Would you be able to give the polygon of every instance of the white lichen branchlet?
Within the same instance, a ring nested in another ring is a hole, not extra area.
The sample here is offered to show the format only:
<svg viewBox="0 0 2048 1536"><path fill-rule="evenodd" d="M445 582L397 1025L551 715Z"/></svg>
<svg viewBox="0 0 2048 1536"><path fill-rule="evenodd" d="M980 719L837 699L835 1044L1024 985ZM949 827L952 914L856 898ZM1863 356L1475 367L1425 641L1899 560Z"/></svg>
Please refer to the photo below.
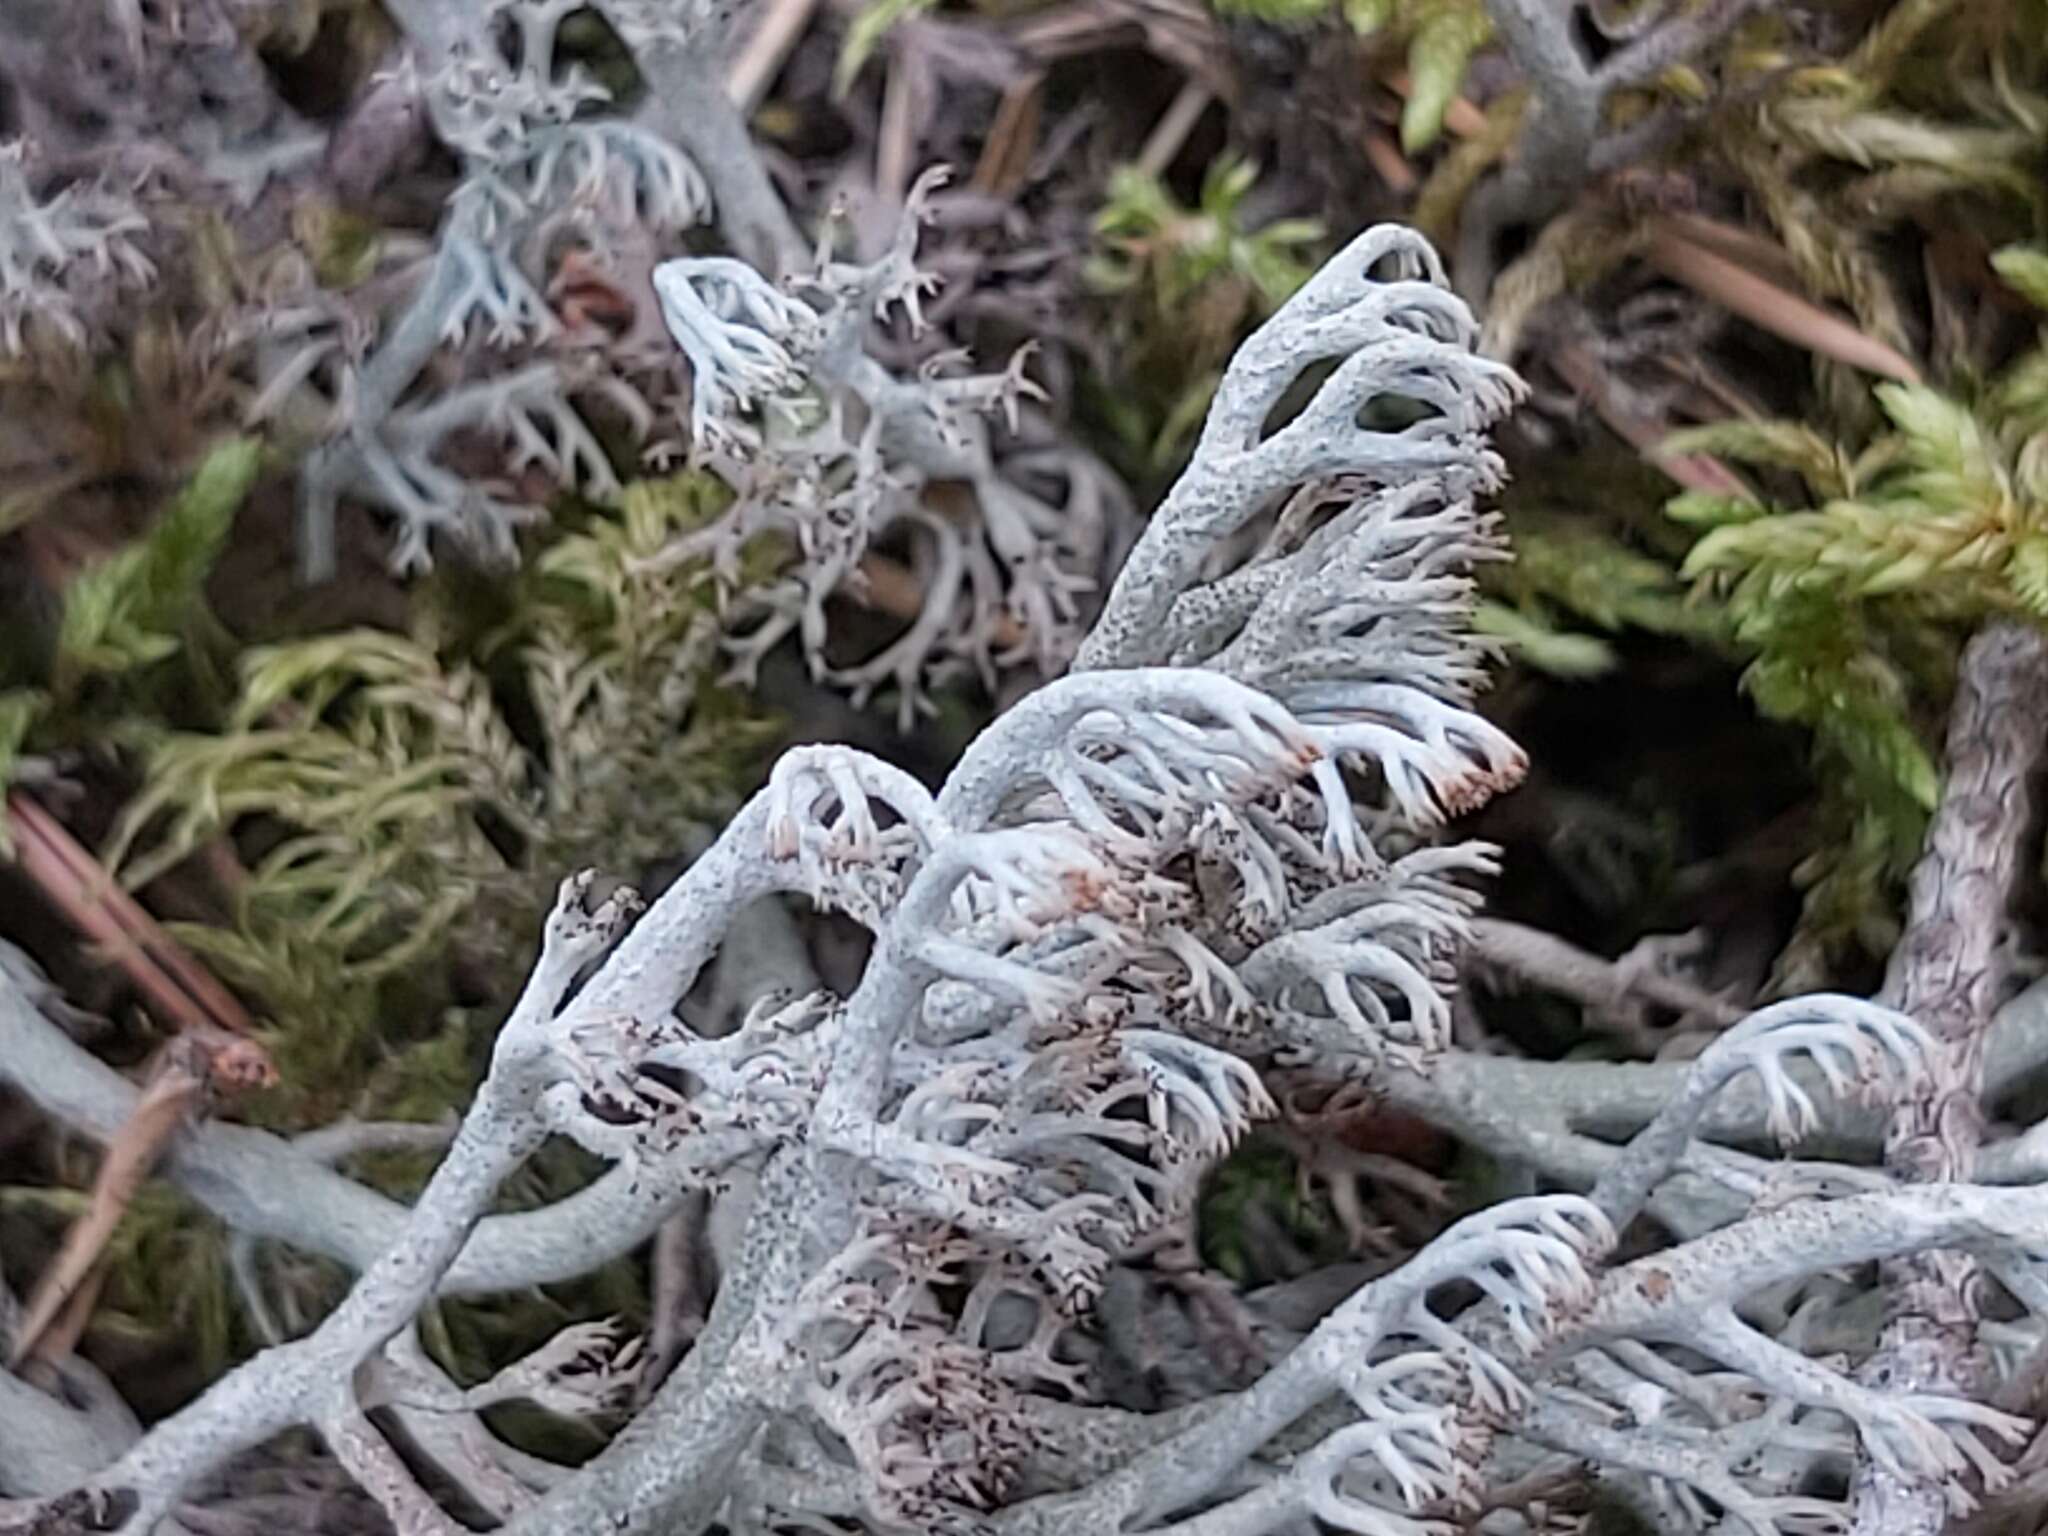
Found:
<svg viewBox="0 0 2048 1536"><path fill-rule="evenodd" d="M735 569L739 551L762 534L778 535L798 545L803 557L787 576L746 596L731 643L737 679L750 681L761 658L794 633L815 676L848 688L859 703L880 689L894 690L903 725L930 708L930 685L968 668L986 678L1014 654L1050 671L1064 665L1078 642L1079 604L1125 511L1108 475L1076 448L998 453L990 424L1016 439L1025 403L1044 397L1027 373L1028 346L999 371L975 375L956 354L939 353L913 378L898 377L869 354L865 344L874 322L896 318L915 336L926 329L921 301L937 281L916 265L919 232L946 174L934 169L911 186L892 246L868 264L840 261L824 243L809 267L777 284L731 257L683 257L656 266L652 279L664 322L690 364L689 454L734 491L734 505L716 524L678 542L672 559L709 558L719 571ZM861 560L871 547L909 537L921 574L920 610L900 638L856 665L828 661L826 602L863 582ZM936 482L963 482L970 491L975 520L966 527L932 507L926 492Z"/></svg>
<svg viewBox="0 0 2048 1536"><path fill-rule="evenodd" d="M656 413L620 359L588 340L567 337L545 293L540 256L569 242L603 256L676 236L711 214L711 191L701 171L680 148L632 121L587 113L609 94L579 66L556 63L556 30L567 9L555 4L497 3L464 11L436 5L400 9L413 49L407 60L436 133L462 160L465 175L452 194L418 287L369 354L334 382L340 433L314 454L301 478L301 562L316 577L329 571L335 506L343 496L364 500L395 519L394 565L405 571L428 565L436 539L455 539L498 559L512 556L516 531L542 518L545 508L457 473L443 461L449 435L482 430L506 445L510 472L535 464L558 486L607 502L620 490L618 472L583 413L603 405L644 436ZM464 353L469 381L412 402L405 398L415 379L443 347ZM492 25L499 16L517 23L517 66L509 64Z"/></svg>
<svg viewBox="0 0 2048 1536"><path fill-rule="evenodd" d="M25 140L0 141L0 355L18 354L37 339L74 347L85 344L89 316L96 304L124 289L145 288L157 274L142 245L150 225L135 201L104 181L71 183L54 191L42 192L32 146Z"/></svg>

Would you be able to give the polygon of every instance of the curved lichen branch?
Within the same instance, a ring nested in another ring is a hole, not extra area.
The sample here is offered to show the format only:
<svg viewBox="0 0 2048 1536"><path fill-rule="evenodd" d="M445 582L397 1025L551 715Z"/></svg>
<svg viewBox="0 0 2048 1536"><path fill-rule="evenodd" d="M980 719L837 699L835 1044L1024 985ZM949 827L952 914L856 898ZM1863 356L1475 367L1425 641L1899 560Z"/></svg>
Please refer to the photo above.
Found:
<svg viewBox="0 0 2048 1536"><path fill-rule="evenodd" d="M552 1077L551 1046L563 1026L558 1011L577 974L607 948L637 906L637 896L622 888L593 913L584 906L593 878L587 872L564 882L544 932L541 955L497 1042L492 1067L440 1166L419 1198L400 1242L365 1272L339 1307L309 1335L267 1351L231 1372L192 1405L160 1423L95 1481L104 1490L133 1492L140 1502L135 1529L147 1531L193 1480L221 1461L297 1423L352 1422L351 1376L361 1362L403 1328L432 1297L436 1283L486 1209L504 1178L538 1146L545 1132L535 1107Z"/></svg>
<svg viewBox="0 0 2048 1536"><path fill-rule="evenodd" d="M1638 1213L1655 1187L1673 1172L1695 1139L1712 1100L1736 1077L1752 1073L1764 1096L1766 1129L1782 1141L1798 1140L1816 1128L1820 1117L1811 1096L1787 1068L1794 1056L1809 1061L1830 1093L1840 1101L1885 1102L1929 1077L1940 1055L1936 1040L1912 1018L1875 1003L1844 996L1818 994L1787 1000L1756 1011L1720 1035L1692 1065L1681 1088L1602 1176L1593 1197L1615 1222L1625 1223Z"/></svg>
<svg viewBox="0 0 2048 1536"><path fill-rule="evenodd" d="M141 1501L143 1528L168 1509L185 1485L222 1459L298 1422L351 1424L347 1384L357 1364L399 1331L426 1304L506 1176L563 1120L563 1089L576 1096L595 1042L639 1034L632 1020L663 1017L715 947L726 917L760 895L799 884L783 863L762 853L771 800L763 794L679 881L564 1011L563 999L583 972L610 949L639 902L630 890L618 890L593 912L585 909L593 878L586 873L565 882L546 926L540 959L494 1046L491 1067L447 1154L415 1206L397 1243L364 1272L341 1305L311 1335L268 1351L231 1373L191 1407L162 1422L95 1482L101 1488L132 1491ZM723 1128L676 1147L655 1164L671 1176L705 1175L756 1148L772 1116L770 1095L761 1101L762 1118L740 1112ZM370 1445L361 1443L366 1467L382 1464Z"/></svg>
<svg viewBox="0 0 2048 1536"><path fill-rule="evenodd" d="M1528 1337L1540 1343L1549 1329L1581 1314L1593 1295L1593 1271L1615 1237L1598 1209L1574 1196L1512 1200L1455 1224L1404 1265L1355 1292L1251 1388L1207 1406L1089 1487L1026 1504L1006 1526L1014 1533L1133 1528L1236 1530L1240 1516L1262 1515L1243 1529L1270 1529L1292 1515L1314 1510L1353 1530L1409 1531L1417 1517L1413 1499L1433 1489L1454 1497L1475 1486L1472 1464L1488 1444L1487 1416L1504 1412L1527 1394L1510 1367L1466 1341L1431 1310L1431 1295L1458 1285L1475 1285L1515 1309ZM1360 1420L1320 1436L1304 1471L1187 1520L1167 1522L1208 1502L1290 1427L1332 1399L1341 1399ZM1344 1470L1376 1472L1378 1480L1337 1482Z"/></svg>
<svg viewBox="0 0 2048 1536"><path fill-rule="evenodd" d="M1360 235L1289 300L1240 350L1219 386L1192 462L1154 518L1123 569L1076 665L1085 668L1129 666L1170 654L1170 616L1215 550L1285 494L1312 482L1354 476L1366 490L1417 478L1454 500L1494 486L1502 473L1484 438L1521 397L1522 385L1511 372L1471 353L1476 327L1462 301L1449 292L1433 253L1411 230L1379 226ZM1281 401L1298 384L1309 384L1308 402L1289 419L1274 420Z"/></svg>
<svg viewBox="0 0 2048 1536"><path fill-rule="evenodd" d="M1991 1489L2001 1486L2011 1474L1979 1437L1986 1434L2011 1446L2026 1442L2029 1422L1962 1398L1910 1392L1893 1392L1870 1388L1780 1343L1742 1322L1731 1307L1715 1307L1677 1332L1676 1340L1754 1378L1782 1400L1841 1413L1854 1424L1865 1451L1895 1476L1919 1478L1950 1486L1951 1499L1963 1498L1957 1480L1973 1473Z"/></svg>

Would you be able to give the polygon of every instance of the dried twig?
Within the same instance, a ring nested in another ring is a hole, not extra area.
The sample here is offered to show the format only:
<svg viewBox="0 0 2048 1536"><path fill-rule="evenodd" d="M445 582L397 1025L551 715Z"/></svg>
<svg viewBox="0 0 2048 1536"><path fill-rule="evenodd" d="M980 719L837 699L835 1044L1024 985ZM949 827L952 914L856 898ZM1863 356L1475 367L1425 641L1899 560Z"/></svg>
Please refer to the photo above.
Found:
<svg viewBox="0 0 2048 1536"><path fill-rule="evenodd" d="M910 50L897 50L889 60L875 154L874 184L878 195L890 207L900 206L910 185L918 129L930 92L927 66Z"/></svg>
<svg viewBox="0 0 2048 1536"><path fill-rule="evenodd" d="M1798 269L1780 243L1753 229L1690 212L1669 212L1654 214L1648 222L1652 228L1727 258L1781 287L1795 288L1799 285Z"/></svg>
<svg viewBox="0 0 2048 1536"><path fill-rule="evenodd" d="M1041 117L1044 71L1035 71L1005 87L969 184L972 191L996 197L1010 197L1025 183L1037 145Z"/></svg>
<svg viewBox="0 0 2048 1536"><path fill-rule="evenodd" d="M1657 450L1677 424L1661 416L1654 417L1637 408L1612 385L1607 371L1588 345L1569 341L1552 349L1547 361L1582 398L1588 401L1608 427L1682 486L1715 494L1755 500L1755 493L1744 479L1715 456L1702 453L1667 455Z"/></svg>
<svg viewBox="0 0 2048 1536"><path fill-rule="evenodd" d="M768 0L728 71L726 82L729 97L742 114L750 114L759 107L777 73L802 38L816 10L817 0Z"/></svg>
<svg viewBox="0 0 2048 1536"><path fill-rule="evenodd" d="M1671 1010L1681 1021L1718 1030L1738 1022L1747 1010L1647 963L1605 960L1552 935L1524 925L1493 919L1475 919L1472 924L1472 955L1483 963L1582 1004L1596 1020L1626 1025L1634 1034L1646 1027L1645 1010L1650 1006Z"/></svg>
<svg viewBox="0 0 2048 1536"><path fill-rule="evenodd" d="M1233 88L1227 50L1220 46L1213 14L1198 0L1079 0L1027 12L1003 30L1006 38L1026 56L1043 63L1119 47L1140 46L1224 96Z"/></svg>
<svg viewBox="0 0 2048 1536"><path fill-rule="evenodd" d="M1146 174L1156 177L1164 174L1178 156L1189 135L1214 100L1214 93L1202 81L1190 79L1184 83L1148 135L1135 163Z"/></svg>
<svg viewBox="0 0 2048 1536"><path fill-rule="evenodd" d="M97 1293L101 1256L117 1222L177 1129L188 1120L211 1082L242 1090L274 1085L277 1073L241 1004L114 881L113 877L39 804L18 790L7 799L8 825L19 866L74 926L102 949L178 1033L155 1064L149 1083L120 1132L110 1139L85 1212L73 1223L56 1257L45 1271L11 1340L9 1365L17 1369L32 1360L53 1364L67 1356L85 1327Z"/></svg>
<svg viewBox="0 0 2048 1536"><path fill-rule="evenodd" d="M1403 154L1392 134L1383 129L1375 127L1367 129L1361 138L1360 147L1366 158L1388 188L1398 196L1411 195L1421 183L1421 177Z"/></svg>
<svg viewBox="0 0 2048 1536"><path fill-rule="evenodd" d="M861 579L860 587L849 593L879 611L909 622L915 622L924 609L926 598L923 585L912 571L900 562L883 555L870 553L863 556L858 567ZM1022 645L1026 639L1026 631L1008 613L999 613L992 619L992 636L997 646L1006 649Z"/></svg>
<svg viewBox="0 0 2048 1536"><path fill-rule="evenodd" d="M237 999L118 885L113 876L31 797L16 790L7 799L9 827L20 869L86 938L102 947L109 961L121 968L145 999L179 1029L215 1029L253 1040L255 1025Z"/></svg>
<svg viewBox="0 0 2048 1536"><path fill-rule="evenodd" d="M1667 221L1652 224L1646 249L1647 258L1660 272L1781 338L1851 366L1909 383L1920 383L1919 370L1895 349L1801 296L1779 286L1722 253L1689 237Z"/></svg>
<svg viewBox="0 0 2048 1536"><path fill-rule="evenodd" d="M18 1371L33 1360L55 1365L70 1353L82 1331L97 1292L103 1253L122 1215L164 1151L169 1140L204 1101L211 1068L207 1052L195 1037L181 1036L159 1054L132 1119L108 1145L92 1189L87 1210L73 1222L59 1250L42 1273L12 1338L8 1368Z"/></svg>
<svg viewBox="0 0 2048 1536"><path fill-rule="evenodd" d="M1444 130L1456 138L1476 138L1486 134L1488 123L1486 112L1463 95L1453 95L1446 104L1442 120ZM1405 70L1396 70L1384 77L1388 88L1405 101L1412 95L1413 87L1411 78Z"/></svg>

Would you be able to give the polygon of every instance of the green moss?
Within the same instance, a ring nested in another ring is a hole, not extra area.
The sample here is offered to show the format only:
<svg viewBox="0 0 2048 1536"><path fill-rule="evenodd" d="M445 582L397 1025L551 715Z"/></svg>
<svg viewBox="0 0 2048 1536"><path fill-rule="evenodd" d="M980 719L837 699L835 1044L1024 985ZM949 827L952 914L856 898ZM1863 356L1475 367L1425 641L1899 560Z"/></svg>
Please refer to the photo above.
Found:
<svg viewBox="0 0 2048 1536"><path fill-rule="evenodd" d="M722 575L701 562L664 559L675 539L716 519L730 495L708 479L686 476L631 486L617 511L577 508L514 581L493 586L457 573L418 589L409 634L361 627L253 648L241 656L233 698L219 730L155 731L144 784L123 811L107 860L132 885L156 880L210 841L226 838L244 867L226 924L173 924L172 931L257 1007L281 1083L239 1107L244 1117L292 1133L344 1116L436 1120L466 1104L483 1069L494 1027L529 965L558 880L587 866L635 880L722 823L762 769L776 729L747 697L718 686L718 605L735 587L779 571L782 560L759 550ZM125 1247L115 1260L138 1322L167 1327L183 1308L230 1306L220 1235L196 1226L188 1246ZM525 1168L504 1198L537 1203L566 1194L592 1173L582 1155L554 1149ZM119 588L151 595L189 586L193 561L175 567L154 555ZM213 511L206 537L219 538L224 476L214 475L186 503ZM425 1165L402 1160L369 1171L396 1191L417 1180ZM129 627L147 638L164 621L155 607L131 602ZM582 1290L619 1300L631 1288L601 1275Z"/></svg>
<svg viewBox="0 0 2048 1536"><path fill-rule="evenodd" d="M1113 173L1106 203L1094 222L1097 244L1083 272L1090 289L1107 301L1116 337L1117 376L1099 381L1089 400L1117 441L1119 461L1141 485L1162 482L1190 448L1231 351L1306 281L1325 234L1315 221L1283 218L1253 225L1247 218L1247 200L1257 182L1256 166L1226 155L1208 167L1195 207L1184 207L1159 179L1127 166Z"/></svg>

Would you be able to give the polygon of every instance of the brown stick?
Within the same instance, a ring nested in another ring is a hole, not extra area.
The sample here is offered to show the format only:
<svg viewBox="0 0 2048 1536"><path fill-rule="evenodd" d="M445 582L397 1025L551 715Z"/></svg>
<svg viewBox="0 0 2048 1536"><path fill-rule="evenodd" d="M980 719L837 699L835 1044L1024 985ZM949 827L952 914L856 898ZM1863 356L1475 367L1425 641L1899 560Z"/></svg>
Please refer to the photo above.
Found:
<svg viewBox="0 0 2048 1536"><path fill-rule="evenodd" d="M1888 345L1864 333L1851 322L1770 281L1715 250L1694 242L1665 221L1653 221L1646 253L1651 264L1667 276L1790 342L1867 371L1910 383L1920 383L1920 373L1910 361Z"/></svg>
<svg viewBox="0 0 2048 1536"><path fill-rule="evenodd" d="M726 82L727 92L742 113L750 115L758 108L772 82L808 27L817 6L817 0L770 0L729 68Z"/></svg>
<svg viewBox="0 0 2048 1536"><path fill-rule="evenodd" d="M84 1214L76 1220L41 1278L9 1344L9 1367L62 1361L83 1334L97 1297L103 1252L122 1215L173 1135L202 1102L209 1083L240 1089L272 1086L278 1075L240 1002L163 929L45 809L19 790L7 799L7 819L18 866L85 938L101 948L177 1034L159 1057L134 1113L108 1144Z"/></svg>
<svg viewBox="0 0 2048 1536"><path fill-rule="evenodd" d="M1444 129L1457 138L1477 138L1487 131L1487 119L1484 111L1463 95L1454 95L1446 105L1443 120ZM1413 94L1412 79L1405 70L1396 70L1386 76L1386 83L1391 90L1405 101Z"/></svg>
<svg viewBox="0 0 2048 1536"><path fill-rule="evenodd" d="M52 816L27 794L17 791L8 796L7 811L20 868L84 936L105 949L110 960L121 967L154 1009L180 1029L211 1026L245 1037L254 1037L255 1026L240 1002L116 882L111 874Z"/></svg>
<svg viewBox="0 0 2048 1536"><path fill-rule="evenodd" d="M1035 71L1011 83L1002 94L969 185L973 190L995 197L1012 197L1024 184L1038 143L1045 72Z"/></svg>
<svg viewBox="0 0 2048 1536"><path fill-rule="evenodd" d="M1413 192L1420 184L1420 176L1402 153L1392 135L1379 128L1367 128L1361 139L1361 149L1374 170L1392 192L1404 196Z"/></svg>
<svg viewBox="0 0 2048 1536"><path fill-rule="evenodd" d="M1727 1028L1742 1019L1746 1010L1691 984L1645 967L1626 966L1594 955L1540 930L1495 919L1479 919L1471 924L1473 955L1483 963L1508 972L1603 1015L1624 1017L1639 1015L1644 1004L1670 1009L1685 1019L1717 1029Z"/></svg>
<svg viewBox="0 0 2048 1536"><path fill-rule="evenodd" d="M82 1332L96 1291L103 1252L122 1215L174 1135L203 1100L209 1073L205 1049L196 1039L179 1038L160 1055L131 1117L108 1143L84 1213L71 1225L57 1254L41 1274L12 1340L7 1365L17 1371L33 1360L55 1365L68 1355Z"/></svg>
<svg viewBox="0 0 2048 1536"><path fill-rule="evenodd" d="M1787 251L1772 238L1751 229L1695 213L1661 213L1650 221L1661 231L1711 251L1746 268L1780 287L1793 288L1799 283L1797 269Z"/></svg>
<svg viewBox="0 0 2048 1536"><path fill-rule="evenodd" d="M1189 135L1214 99L1214 95L1204 83L1191 79L1186 81L1148 135L1135 162L1144 173L1155 178L1164 175L1178 155Z"/></svg>
<svg viewBox="0 0 2048 1536"><path fill-rule="evenodd" d="M1756 496L1743 478L1714 456L1706 454L1662 455L1656 451L1677 423L1648 416L1618 395L1601 364L1584 344L1570 343L1555 347L1549 359L1561 377L1590 404L1609 428L1680 485L1696 490L1754 501Z"/></svg>

